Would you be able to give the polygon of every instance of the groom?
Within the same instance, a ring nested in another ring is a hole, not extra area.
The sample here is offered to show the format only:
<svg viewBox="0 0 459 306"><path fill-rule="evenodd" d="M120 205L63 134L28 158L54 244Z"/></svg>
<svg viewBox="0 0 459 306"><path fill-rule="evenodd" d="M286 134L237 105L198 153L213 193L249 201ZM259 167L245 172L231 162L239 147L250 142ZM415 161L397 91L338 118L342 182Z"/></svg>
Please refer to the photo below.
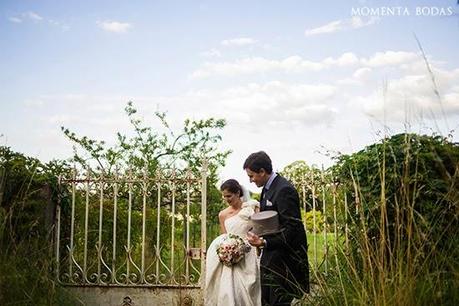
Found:
<svg viewBox="0 0 459 306"><path fill-rule="evenodd" d="M262 249L261 262L261 273L262 305L289 305L294 297L300 298L305 292L309 292L309 271L307 253L307 241L304 227L301 219L298 193L292 184L283 177L272 171L272 161L264 151L253 153L246 159L243 167L249 177L250 181L263 188L261 195L260 206L261 211L273 210L278 212L280 226L282 231L279 233L260 237L250 232L246 235L249 241L253 246Z"/></svg>

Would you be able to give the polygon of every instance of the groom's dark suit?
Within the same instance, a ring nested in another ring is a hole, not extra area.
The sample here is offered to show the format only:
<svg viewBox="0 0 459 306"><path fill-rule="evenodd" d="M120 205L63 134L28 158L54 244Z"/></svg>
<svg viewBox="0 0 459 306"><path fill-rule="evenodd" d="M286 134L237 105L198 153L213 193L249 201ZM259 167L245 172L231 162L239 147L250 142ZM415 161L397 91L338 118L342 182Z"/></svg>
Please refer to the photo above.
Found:
<svg viewBox="0 0 459 306"><path fill-rule="evenodd" d="M264 187L261 195L260 208L261 211L273 210L278 211L280 227L284 230L280 233L262 237L266 240L266 246L263 250L261 261L261 280L263 305L289 305L293 297L301 294L301 292L309 292L309 271L307 253L307 242L305 230L301 218L298 192L291 183L279 175L277 175L272 182L267 191Z"/></svg>

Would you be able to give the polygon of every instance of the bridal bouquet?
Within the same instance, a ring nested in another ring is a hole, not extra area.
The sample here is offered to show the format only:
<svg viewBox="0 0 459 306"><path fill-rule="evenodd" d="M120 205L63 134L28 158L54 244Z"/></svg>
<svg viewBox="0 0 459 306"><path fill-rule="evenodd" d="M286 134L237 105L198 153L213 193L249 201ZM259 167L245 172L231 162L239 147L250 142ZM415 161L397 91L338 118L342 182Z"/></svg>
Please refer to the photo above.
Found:
<svg viewBox="0 0 459 306"><path fill-rule="evenodd" d="M230 233L223 238L220 244L217 248L217 252L220 262L227 266L231 266L239 262L252 247L244 241L240 236Z"/></svg>

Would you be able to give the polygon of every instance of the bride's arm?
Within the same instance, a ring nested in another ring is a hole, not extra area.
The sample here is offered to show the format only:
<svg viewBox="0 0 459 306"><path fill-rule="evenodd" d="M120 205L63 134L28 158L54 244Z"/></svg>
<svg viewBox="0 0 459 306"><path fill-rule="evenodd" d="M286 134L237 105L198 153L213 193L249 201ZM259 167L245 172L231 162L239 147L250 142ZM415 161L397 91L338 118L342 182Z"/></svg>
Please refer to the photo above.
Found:
<svg viewBox="0 0 459 306"><path fill-rule="evenodd" d="M218 216L219 220L220 230L220 234L222 234L226 233L226 229L224 223L225 219L225 215L223 211L221 211Z"/></svg>

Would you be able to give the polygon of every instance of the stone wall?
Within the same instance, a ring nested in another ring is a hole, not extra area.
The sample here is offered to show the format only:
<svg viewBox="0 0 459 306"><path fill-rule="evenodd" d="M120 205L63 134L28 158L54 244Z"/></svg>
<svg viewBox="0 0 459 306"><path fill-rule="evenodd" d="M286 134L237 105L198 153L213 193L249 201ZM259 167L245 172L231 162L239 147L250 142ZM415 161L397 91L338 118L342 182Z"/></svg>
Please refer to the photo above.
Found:
<svg viewBox="0 0 459 306"><path fill-rule="evenodd" d="M186 288L154 287L68 287L68 290L82 301L83 305L90 306L156 306L163 305L192 306L203 305L202 289L198 288Z"/></svg>

